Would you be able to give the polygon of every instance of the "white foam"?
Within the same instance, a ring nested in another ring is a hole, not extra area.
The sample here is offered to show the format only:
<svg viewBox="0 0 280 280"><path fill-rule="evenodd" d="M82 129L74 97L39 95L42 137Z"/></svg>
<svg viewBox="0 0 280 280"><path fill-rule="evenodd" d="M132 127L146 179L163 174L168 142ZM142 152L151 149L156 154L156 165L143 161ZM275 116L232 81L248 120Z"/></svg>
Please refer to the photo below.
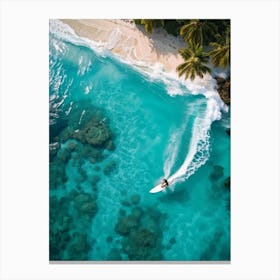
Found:
<svg viewBox="0 0 280 280"><path fill-rule="evenodd" d="M91 89L90 86L86 86L84 91L86 95L90 92Z"/></svg>
<svg viewBox="0 0 280 280"><path fill-rule="evenodd" d="M84 115L86 111L84 110L83 110L80 117L79 121L79 125L80 125Z"/></svg>
<svg viewBox="0 0 280 280"><path fill-rule="evenodd" d="M186 157L183 163L180 167L168 180L172 183L178 181L182 181L187 179L201 166L206 163L209 157L209 133L210 127L212 122L206 118L200 119L202 118L197 117L193 125L192 134L192 138L189 147L190 147ZM208 110L208 105L207 108Z"/></svg>
<svg viewBox="0 0 280 280"><path fill-rule="evenodd" d="M175 163L175 162L178 152L183 132L184 132L185 128L185 124L184 122L183 126L176 130L172 133L171 134L167 148L165 152L165 159L166 157L164 164L164 178L168 178L170 176L171 170Z"/></svg>
<svg viewBox="0 0 280 280"><path fill-rule="evenodd" d="M73 101L71 101L68 109L65 113L67 116L69 115L73 107Z"/></svg>
<svg viewBox="0 0 280 280"><path fill-rule="evenodd" d="M50 33L54 35L56 37L62 39L75 45L79 45L88 47L90 48L100 55L104 55L106 53L105 44L100 42L97 42L78 36L72 28L68 25L59 20L55 19L50 19L49 24L49 29Z"/></svg>

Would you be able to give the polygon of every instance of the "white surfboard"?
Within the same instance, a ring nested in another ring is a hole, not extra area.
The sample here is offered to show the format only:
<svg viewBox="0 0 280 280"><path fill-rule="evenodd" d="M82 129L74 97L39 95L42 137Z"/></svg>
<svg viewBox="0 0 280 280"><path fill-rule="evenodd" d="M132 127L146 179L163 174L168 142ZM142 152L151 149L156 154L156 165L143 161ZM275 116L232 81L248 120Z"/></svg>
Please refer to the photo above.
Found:
<svg viewBox="0 0 280 280"><path fill-rule="evenodd" d="M161 183L157 185L148 192L152 193L156 193L162 191L166 191L167 188L175 182L175 180L171 175L171 177L167 179L168 183L168 186L162 188L162 181Z"/></svg>
<svg viewBox="0 0 280 280"><path fill-rule="evenodd" d="M153 188L148 192L152 193L155 193L166 190L166 187L162 187L162 184L161 183L159 184Z"/></svg>

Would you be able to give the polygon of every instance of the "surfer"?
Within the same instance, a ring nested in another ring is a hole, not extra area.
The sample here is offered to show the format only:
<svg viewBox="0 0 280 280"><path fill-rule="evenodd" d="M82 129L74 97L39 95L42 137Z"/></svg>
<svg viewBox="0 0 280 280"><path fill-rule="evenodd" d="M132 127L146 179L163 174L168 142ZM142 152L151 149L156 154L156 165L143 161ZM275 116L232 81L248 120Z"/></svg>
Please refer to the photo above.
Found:
<svg viewBox="0 0 280 280"><path fill-rule="evenodd" d="M161 186L163 188L167 187L169 184L167 180L168 179L163 179Z"/></svg>

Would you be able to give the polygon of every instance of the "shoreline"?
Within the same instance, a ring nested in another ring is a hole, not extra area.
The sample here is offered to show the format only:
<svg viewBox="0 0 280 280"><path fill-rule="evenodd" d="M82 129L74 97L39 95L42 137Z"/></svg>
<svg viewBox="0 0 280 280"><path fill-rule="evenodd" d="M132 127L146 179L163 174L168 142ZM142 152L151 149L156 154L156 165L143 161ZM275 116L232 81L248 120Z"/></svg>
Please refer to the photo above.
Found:
<svg viewBox="0 0 280 280"><path fill-rule="evenodd" d="M181 81L189 90L197 92L196 87L199 89L204 88L203 91L214 90L216 91L224 105L219 104L218 107L224 111L224 106L230 105L230 78L223 75L224 70L219 69L212 66L213 74L207 74L202 78L196 77L194 81L182 80L176 71L177 66L185 61L179 53L179 48L186 48L186 44L181 37L176 37L167 33L164 29L160 28L151 34L147 34L142 26L137 26L132 20L110 19L58 19L64 24L70 27L79 37L87 39L96 43L103 48L109 51L120 58L125 60L140 68L145 67L162 70L165 73Z"/></svg>
<svg viewBox="0 0 280 280"><path fill-rule="evenodd" d="M80 19L75 20L69 19L61 19L59 20L71 27L77 35L96 42L102 45L113 53L125 59L127 59L133 63L142 62L155 65L162 65L163 70L168 73L176 73L176 67L184 61L178 52L179 48L185 48L186 44L181 38L168 34L165 30L160 29L150 35L146 34L142 27L137 27L134 22L122 20L114 20L106 19L102 20Z"/></svg>

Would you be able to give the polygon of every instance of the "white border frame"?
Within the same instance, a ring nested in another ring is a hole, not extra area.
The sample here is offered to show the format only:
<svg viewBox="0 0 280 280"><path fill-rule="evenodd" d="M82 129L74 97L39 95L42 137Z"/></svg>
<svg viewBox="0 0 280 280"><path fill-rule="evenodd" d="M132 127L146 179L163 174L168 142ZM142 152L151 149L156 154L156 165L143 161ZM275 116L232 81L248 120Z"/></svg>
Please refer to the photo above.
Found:
<svg viewBox="0 0 280 280"><path fill-rule="evenodd" d="M123 1L42 1L1 1L1 105L1 208L0 279L69 279L173 279L280 279L279 236L279 121L279 6L278 0L242 1ZM132 264L128 265L112 264L73 264L63 265L49 264L48 257L48 149L48 69L48 18L140 18L144 17L172 18L230 18L232 30L232 114L232 156L232 203L231 226L232 231L231 264Z"/></svg>

